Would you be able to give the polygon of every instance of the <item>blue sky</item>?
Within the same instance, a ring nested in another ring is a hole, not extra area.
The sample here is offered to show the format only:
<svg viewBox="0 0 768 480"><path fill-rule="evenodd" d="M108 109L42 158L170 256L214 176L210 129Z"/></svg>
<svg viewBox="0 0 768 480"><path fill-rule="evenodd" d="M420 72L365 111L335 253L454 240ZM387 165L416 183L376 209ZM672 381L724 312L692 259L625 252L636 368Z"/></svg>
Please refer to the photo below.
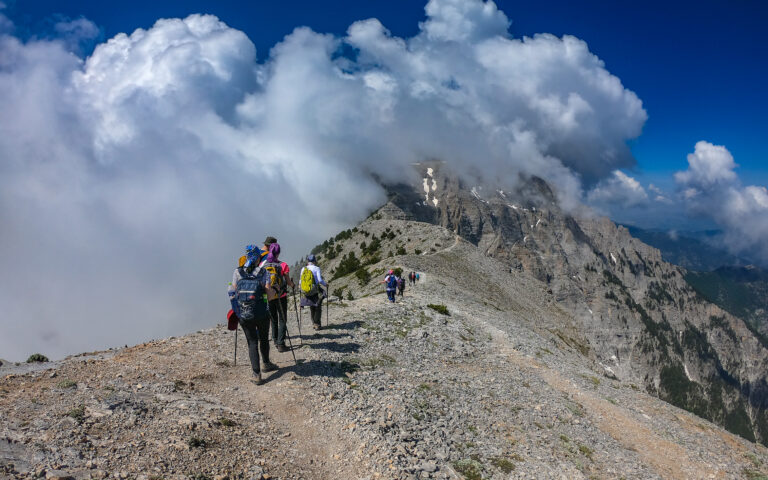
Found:
<svg viewBox="0 0 768 480"><path fill-rule="evenodd" d="M500 0L496 2L512 21L511 32L516 37L544 32L573 35L587 42L591 51L605 62L608 70L621 79L625 87L638 94L649 116L641 136L630 144L639 164L634 174L643 182L673 188L672 172L685 169L687 155L699 139L726 146L736 159L740 174L761 185L768 184L768 149L765 140L767 130L768 90L764 87L768 72L768 3L757 1L648 1L644 2L572 1L520 2ZM319 32L340 35L356 20L377 17L395 36L408 37L418 32L418 25L425 17L422 2L409 0L239 2L227 1L136 1L124 4L96 1L24 0L9 4L8 16L29 33L41 32L54 14L62 14L73 19L83 15L97 24L106 38L138 28L149 28L161 17L183 17L192 13L213 13L232 27L244 31L256 46L261 60L277 42L296 27L306 25Z"/></svg>

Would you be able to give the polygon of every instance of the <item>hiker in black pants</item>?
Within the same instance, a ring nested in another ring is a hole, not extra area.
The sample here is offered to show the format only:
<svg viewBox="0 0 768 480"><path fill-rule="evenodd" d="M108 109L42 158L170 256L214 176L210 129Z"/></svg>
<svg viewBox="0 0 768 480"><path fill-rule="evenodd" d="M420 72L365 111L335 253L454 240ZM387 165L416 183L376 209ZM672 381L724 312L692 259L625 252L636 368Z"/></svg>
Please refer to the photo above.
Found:
<svg viewBox="0 0 768 480"><path fill-rule="evenodd" d="M311 254L307 258L307 265L302 268L300 275L300 283L304 276L304 271L312 272L314 284L316 285L317 293L307 294L302 295L301 302L301 307L309 306L314 330L321 329L322 302L327 293L320 287L321 285L327 287L327 283L323 279L320 269L316 264L316 259L315 255Z"/></svg>
<svg viewBox="0 0 768 480"><path fill-rule="evenodd" d="M247 340L250 360L254 377L252 381L258 385L264 384L261 374L259 351L260 349L265 372L277 370L277 365L269 361L269 352L270 348L269 341L270 315L266 307L263 311L264 315L258 315L247 321L239 317L239 323L243 330ZM239 305L236 299L239 292L237 285L240 280L252 276L266 289L270 287L269 280L266 270L256 267L261 257L257 254L248 259L242 267L238 267L235 271L228 292L234 311L241 317Z"/></svg>
<svg viewBox="0 0 768 480"><path fill-rule="evenodd" d="M265 246L269 241L268 248L269 254L260 266L264 267L268 267L267 270L273 269L274 273L274 277L276 281L268 291L269 309L271 317L272 337L278 352L286 352L291 350L285 346L287 326L287 295L288 287L295 287L295 286L289 275L290 269L286 262L279 261L280 247L274 237L268 237L265 241Z"/></svg>

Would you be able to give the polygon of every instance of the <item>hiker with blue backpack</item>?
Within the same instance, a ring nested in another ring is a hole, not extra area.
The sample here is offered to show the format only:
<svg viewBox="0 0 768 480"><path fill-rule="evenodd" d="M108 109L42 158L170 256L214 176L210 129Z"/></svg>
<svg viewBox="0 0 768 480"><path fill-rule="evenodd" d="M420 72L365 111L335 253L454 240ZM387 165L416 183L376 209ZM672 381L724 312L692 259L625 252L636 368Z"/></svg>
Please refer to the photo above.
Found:
<svg viewBox="0 0 768 480"><path fill-rule="evenodd" d="M382 283L385 283L386 290L387 296L389 301L393 303L395 302L395 294L397 287L397 278L395 275L393 270L389 270L388 274Z"/></svg>
<svg viewBox="0 0 768 480"><path fill-rule="evenodd" d="M328 286L322 275L320 268L316 264L317 259L314 254L310 254L307 258L307 265L302 268L300 275L300 287L302 295L300 305L302 308L306 306L310 308L311 317L314 329L318 330L322 328L321 321L322 303L327 293L319 286Z"/></svg>
<svg viewBox="0 0 768 480"><path fill-rule="evenodd" d="M257 247L250 245L246 248L245 262L234 271L233 279L228 288L228 293L233 310L247 339L249 354L253 375L252 382L259 385L264 383L261 373L259 351L264 364L264 372L278 370L277 365L269 361L269 337L270 317L267 296L267 290L271 287L269 274L267 270L258 266L267 254Z"/></svg>

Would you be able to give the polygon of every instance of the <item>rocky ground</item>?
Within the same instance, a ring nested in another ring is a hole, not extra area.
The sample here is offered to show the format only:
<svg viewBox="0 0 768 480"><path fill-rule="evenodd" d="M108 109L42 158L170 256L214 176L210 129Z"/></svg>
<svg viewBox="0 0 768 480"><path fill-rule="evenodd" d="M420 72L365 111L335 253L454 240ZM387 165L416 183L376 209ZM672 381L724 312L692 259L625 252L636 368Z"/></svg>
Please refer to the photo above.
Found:
<svg viewBox="0 0 768 480"><path fill-rule="evenodd" d="M642 392L638 386L607 377L573 327L573 323L541 283L519 272L510 272L472 249L465 241L441 242L438 248L421 255L397 256L392 263L421 272L422 280L394 304L388 304L375 279L351 301L331 303L328 328L313 332L306 311L300 336L294 310L290 326L297 363L290 353L271 353L281 370L267 374L266 385L252 385L244 339L240 333L237 366L233 365L234 334L222 325L182 337L165 339L115 351L85 355L33 368L4 364L0 369L0 478L31 478L354 479L659 478L768 478L768 451L708 422ZM445 305L447 316L427 305Z"/></svg>

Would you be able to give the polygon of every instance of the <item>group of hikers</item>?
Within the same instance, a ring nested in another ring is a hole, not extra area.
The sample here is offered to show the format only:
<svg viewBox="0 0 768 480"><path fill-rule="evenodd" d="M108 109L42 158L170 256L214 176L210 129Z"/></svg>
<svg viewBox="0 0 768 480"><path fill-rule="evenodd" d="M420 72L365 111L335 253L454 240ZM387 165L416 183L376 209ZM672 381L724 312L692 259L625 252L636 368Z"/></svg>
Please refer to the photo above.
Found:
<svg viewBox="0 0 768 480"><path fill-rule="evenodd" d="M295 294L296 286L290 276L290 267L279 259L280 247L275 237L268 236L261 247L254 245L248 245L244 255L240 258L228 288L228 294L232 308L227 315L230 329L235 331L239 323L246 337L253 376L252 381L258 385L264 384L259 361L263 361L263 372L275 371L279 368L269 360L270 346L269 332L271 327L273 340L278 352L292 351L285 344L287 332L288 288ZM314 330L321 329L322 302L326 297L328 284L323 278L314 255L310 253L300 275L301 307L309 307Z"/></svg>
<svg viewBox="0 0 768 480"><path fill-rule="evenodd" d="M293 295L294 307L298 310L295 299L296 285L290 276L290 266L279 259L281 249L276 238L268 236L261 247L254 245L245 246L245 255L241 256L228 289L231 308L227 316L230 330L236 330L239 324L246 337L254 383L260 385L265 383L261 373L277 370L278 366L270 361L270 327L272 332L272 339L278 352L293 351L285 345L286 337L290 343L287 328L289 287ZM309 254L299 276L300 307L309 307L312 324L315 331L322 328L321 320L323 300L327 297L328 283L324 280L315 255ZM406 283L401 271L390 270L384 280L389 301L394 303L396 293L403 297ZM408 284L413 285L419 281L419 274L411 271L408 275Z"/></svg>
<svg viewBox="0 0 768 480"><path fill-rule="evenodd" d="M402 276L402 271L396 274L394 270L389 270L387 275L382 283L384 282L388 300L394 304L395 300L396 294L402 297L404 296L405 285L405 281ZM410 285L414 285L419 279L419 274L416 272L410 272L408 275L408 281Z"/></svg>

